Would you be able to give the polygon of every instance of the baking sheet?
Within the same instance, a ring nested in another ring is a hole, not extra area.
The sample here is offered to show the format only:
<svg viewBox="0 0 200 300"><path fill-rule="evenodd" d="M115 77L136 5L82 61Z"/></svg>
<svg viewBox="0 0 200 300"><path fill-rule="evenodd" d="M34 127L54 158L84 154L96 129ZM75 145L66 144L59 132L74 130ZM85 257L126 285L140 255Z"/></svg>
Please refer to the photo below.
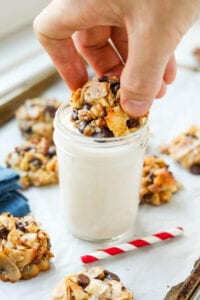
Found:
<svg viewBox="0 0 200 300"><path fill-rule="evenodd" d="M172 161L169 157L163 156L169 164L175 176L183 185L182 190L174 196L171 203L160 207L153 207L145 205L140 207L135 233L131 238L138 236L143 236L170 228L174 226L183 226L185 230L184 236L132 252L99 262L98 264L118 274L125 285L133 291L136 300L162 300L171 286L178 283L187 277L195 261L200 255L200 177L191 174ZM49 300L53 286L61 279L68 274L82 270L83 266L80 261L79 256L100 247L99 245L86 242L73 237L66 227L61 217L62 212L59 206L59 186L41 188L31 188L24 193L29 199L32 212L51 236L52 248L55 256L52 262L52 269L47 272L41 273L36 278L26 281L21 281L14 284L0 282L0 300L10 299L21 300ZM167 143L178 133L194 123L200 126L200 74L179 68L175 83L169 87L167 95L161 100L156 100L151 111L150 119L151 135L148 153L158 155L157 148L160 143ZM14 119L0 129L0 163L2 164L6 155L14 146L23 141ZM56 96L64 101L68 98L69 92L61 81L46 93L47 96ZM179 47L177 53L179 61L188 56L188 62L192 50L183 43L183 48ZM193 42L193 46L200 44L195 34L195 41L190 37ZM193 35L192 30L189 35Z"/></svg>

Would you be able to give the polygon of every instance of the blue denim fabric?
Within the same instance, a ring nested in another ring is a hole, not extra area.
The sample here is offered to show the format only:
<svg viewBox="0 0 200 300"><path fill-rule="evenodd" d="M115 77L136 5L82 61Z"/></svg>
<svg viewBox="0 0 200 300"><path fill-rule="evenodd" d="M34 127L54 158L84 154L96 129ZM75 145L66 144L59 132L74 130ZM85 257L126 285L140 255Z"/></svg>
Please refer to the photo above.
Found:
<svg viewBox="0 0 200 300"><path fill-rule="evenodd" d="M2 167L0 165L0 195L8 191L13 190L20 189L21 187L22 186L18 183L19 177L19 176L16 172L11 169Z"/></svg>
<svg viewBox="0 0 200 300"><path fill-rule="evenodd" d="M17 190L21 189L21 185L18 183L19 177L19 175L14 171L10 169L6 168L0 166L0 213L7 212L8 212L15 216L23 216L29 213L30 211L29 205L27 200L25 196L24 196L18 191Z"/></svg>

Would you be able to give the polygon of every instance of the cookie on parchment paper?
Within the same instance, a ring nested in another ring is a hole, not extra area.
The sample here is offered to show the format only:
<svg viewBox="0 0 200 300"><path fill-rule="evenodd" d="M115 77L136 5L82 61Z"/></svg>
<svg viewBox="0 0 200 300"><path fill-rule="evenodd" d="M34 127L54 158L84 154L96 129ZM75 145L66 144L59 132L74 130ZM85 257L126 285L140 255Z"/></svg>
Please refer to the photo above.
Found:
<svg viewBox="0 0 200 300"><path fill-rule="evenodd" d="M133 300L133 295L130 290L124 287L117 275L111 272L100 267L97 266L92 268L76 274L69 275L57 284L54 289L52 296L52 300L92 300L96 299L103 300Z"/></svg>
<svg viewBox="0 0 200 300"><path fill-rule="evenodd" d="M0 280L4 281L8 281L15 282L21 279L30 279L34 277L41 271L45 271L50 269L50 259L53 255L50 250L51 246L48 234L43 230L41 228L40 224L36 222L33 216L27 216L18 218L11 215L7 213L0 214Z"/></svg>
<svg viewBox="0 0 200 300"><path fill-rule="evenodd" d="M155 156L146 156L144 160L143 170L142 177L140 193L140 202L141 204L145 203L150 204L157 206L171 201L172 195L178 191L180 187L180 185L176 180L172 173L169 169L169 167L162 158Z"/></svg>
<svg viewBox="0 0 200 300"><path fill-rule="evenodd" d="M20 181L23 187L27 188L32 185L35 186L42 186L47 185L54 184L58 183L58 166L57 162L56 149L54 145L44 138L39 142L35 143L28 141L15 147L14 151L9 153L6 158L6 165L11 168L15 170L19 173L20 177Z"/></svg>
<svg viewBox="0 0 200 300"><path fill-rule="evenodd" d="M168 146L162 145L160 147L160 151L165 154L169 155L183 167L190 170L191 173L196 175L200 175L200 127L196 126L192 126L192 127L176 136Z"/></svg>
<svg viewBox="0 0 200 300"><path fill-rule="evenodd" d="M37 98L26 100L24 104L18 108L15 114L17 119L18 124L23 136L28 140L40 140L43 136L47 139L52 142L53 138L53 122L57 108L58 108L61 102L59 100L55 99Z"/></svg>

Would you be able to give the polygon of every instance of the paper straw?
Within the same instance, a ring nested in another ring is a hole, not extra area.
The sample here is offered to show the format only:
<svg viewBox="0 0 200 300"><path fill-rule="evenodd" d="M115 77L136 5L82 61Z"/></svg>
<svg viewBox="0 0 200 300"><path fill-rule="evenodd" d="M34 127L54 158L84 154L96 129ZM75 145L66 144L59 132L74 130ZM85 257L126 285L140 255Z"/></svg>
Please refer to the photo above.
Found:
<svg viewBox="0 0 200 300"><path fill-rule="evenodd" d="M135 240L117 245L104 249L98 250L92 253L91 253L81 256L81 261L85 264L91 263L110 257L121 254L126 252L135 250L139 248L157 243L166 240L182 235L184 231L182 227L176 227L169 230L150 235L146 237L139 238Z"/></svg>

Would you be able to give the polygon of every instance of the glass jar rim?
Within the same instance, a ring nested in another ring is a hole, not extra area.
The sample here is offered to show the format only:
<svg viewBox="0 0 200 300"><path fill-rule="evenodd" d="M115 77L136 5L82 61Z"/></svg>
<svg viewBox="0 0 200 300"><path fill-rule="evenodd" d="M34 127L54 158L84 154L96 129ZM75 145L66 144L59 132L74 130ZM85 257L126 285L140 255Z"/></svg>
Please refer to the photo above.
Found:
<svg viewBox="0 0 200 300"><path fill-rule="evenodd" d="M56 112L56 113L54 121L54 127L55 131L59 130L59 134L61 134L63 138L72 138L76 141L80 143L82 143L94 146L94 141L95 143L96 141L95 146L100 147L107 147L121 145L129 143L131 141L136 140L143 136L145 133L148 134L148 118L146 121L142 126L135 131L127 135L116 137L103 137L87 136L83 135L78 132L74 131L63 124L62 119L68 115L72 109L72 107L68 104L70 103L64 103L59 106L59 107Z"/></svg>

